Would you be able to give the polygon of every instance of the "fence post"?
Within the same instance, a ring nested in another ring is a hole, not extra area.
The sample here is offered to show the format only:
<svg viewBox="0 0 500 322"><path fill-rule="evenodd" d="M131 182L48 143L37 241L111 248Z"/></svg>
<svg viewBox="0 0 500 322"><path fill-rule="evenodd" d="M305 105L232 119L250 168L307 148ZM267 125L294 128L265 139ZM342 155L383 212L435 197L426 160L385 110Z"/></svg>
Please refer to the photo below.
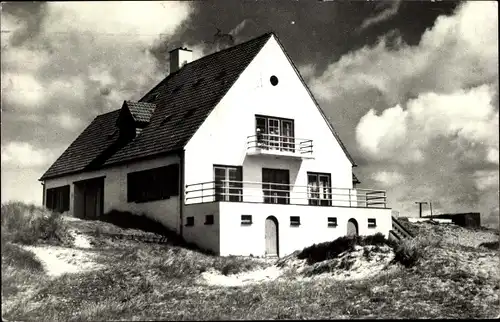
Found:
<svg viewBox="0 0 500 322"><path fill-rule="evenodd" d="M204 188L203 186L204 184L202 181L201 186L201 194L202 192L201 200L202 204L204 200L203 201L204 193L203 187Z"/></svg>

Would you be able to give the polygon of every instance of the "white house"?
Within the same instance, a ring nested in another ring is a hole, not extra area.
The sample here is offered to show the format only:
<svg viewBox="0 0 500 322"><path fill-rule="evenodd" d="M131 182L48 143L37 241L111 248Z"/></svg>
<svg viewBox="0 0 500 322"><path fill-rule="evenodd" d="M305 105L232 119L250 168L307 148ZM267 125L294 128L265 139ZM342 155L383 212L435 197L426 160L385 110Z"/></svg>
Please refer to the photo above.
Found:
<svg viewBox="0 0 500 322"><path fill-rule="evenodd" d="M180 47L170 52L171 73L138 102L125 101L120 109L96 117L40 179L44 187L44 205L59 211L69 211L78 217L95 218L113 209L145 214L181 234L184 239L222 255L282 256L312 244L327 241L352 233L367 235L379 232L388 237L392 226L391 209L387 208L385 191L357 189L352 169L356 165L309 90L278 39L273 32L193 61L191 51Z"/></svg>

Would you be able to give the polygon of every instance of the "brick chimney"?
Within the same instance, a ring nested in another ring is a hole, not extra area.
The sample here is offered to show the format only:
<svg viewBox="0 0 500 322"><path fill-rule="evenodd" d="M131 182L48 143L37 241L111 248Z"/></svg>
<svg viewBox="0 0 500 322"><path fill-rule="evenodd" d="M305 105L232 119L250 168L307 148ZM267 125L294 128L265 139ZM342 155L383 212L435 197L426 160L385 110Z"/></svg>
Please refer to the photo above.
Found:
<svg viewBox="0 0 500 322"><path fill-rule="evenodd" d="M193 58L192 57L192 50L186 49L188 48L183 48L179 47L179 48L174 49L169 52L170 58L170 73L173 73L177 71L182 68L185 64L192 62Z"/></svg>

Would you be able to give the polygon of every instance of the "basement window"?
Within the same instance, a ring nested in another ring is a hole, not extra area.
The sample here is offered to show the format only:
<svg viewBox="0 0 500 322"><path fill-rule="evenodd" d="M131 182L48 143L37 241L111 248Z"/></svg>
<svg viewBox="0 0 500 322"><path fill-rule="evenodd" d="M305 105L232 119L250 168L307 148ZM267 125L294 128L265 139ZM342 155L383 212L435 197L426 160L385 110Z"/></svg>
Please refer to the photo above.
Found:
<svg viewBox="0 0 500 322"><path fill-rule="evenodd" d="M368 228L375 228L376 226L376 219L374 218L369 218L368 221Z"/></svg>
<svg viewBox="0 0 500 322"><path fill-rule="evenodd" d="M214 223L214 215L212 214L210 215L206 215L205 218L205 223L203 224L208 225L213 225Z"/></svg>
<svg viewBox="0 0 500 322"><path fill-rule="evenodd" d="M186 217L186 222L185 226L194 226L194 217L192 216L188 217Z"/></svg>
<svg viewBox="0 0 500 322"><path fill-rule="evenodd" d="M70 187L71 186L68 185L59 187L47 189L46 196L45 207L55 212L62 213L69 210L70 198Z"/></svg>
<svg viewBox="0 0 500 322"><path fill-rule="evenodd" d="M300 224L300 217L298 216L290 216L290 225L293 226L299 226Z"/></svg>
<svg viewBox="0 0 500 322"><path fill-rule="evenodd" d="M252 223L252 215L241 215L241 224L244 225L251 225Z"/></svg>
<svg viewBox="0 0 500 322"><path fill-rule="evenodd" d="M337 218L335 217L328 217L328 227L337 227Z"/></svg>

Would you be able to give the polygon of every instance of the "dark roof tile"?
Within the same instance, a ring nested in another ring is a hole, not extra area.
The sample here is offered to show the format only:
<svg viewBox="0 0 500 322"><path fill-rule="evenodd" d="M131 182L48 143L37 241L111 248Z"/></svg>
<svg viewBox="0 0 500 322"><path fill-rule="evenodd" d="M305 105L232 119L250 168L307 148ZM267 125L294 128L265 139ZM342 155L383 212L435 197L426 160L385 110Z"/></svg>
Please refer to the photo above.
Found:
<svg viewBox="0 0 500 322"><path fill-rule="evenodd" d="M72 143L44 174L42 179L58 176L62 174L66 174L81 171L96 158L117 140L119 136L119 130L116 125L120 110L116 110L111 112L97 116Z"/></svg>

